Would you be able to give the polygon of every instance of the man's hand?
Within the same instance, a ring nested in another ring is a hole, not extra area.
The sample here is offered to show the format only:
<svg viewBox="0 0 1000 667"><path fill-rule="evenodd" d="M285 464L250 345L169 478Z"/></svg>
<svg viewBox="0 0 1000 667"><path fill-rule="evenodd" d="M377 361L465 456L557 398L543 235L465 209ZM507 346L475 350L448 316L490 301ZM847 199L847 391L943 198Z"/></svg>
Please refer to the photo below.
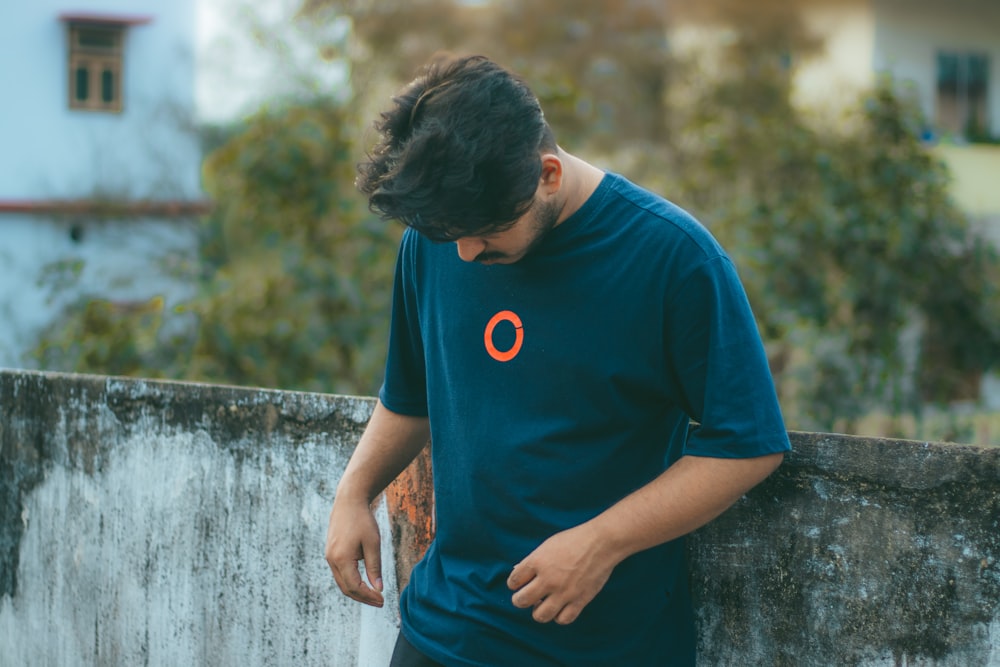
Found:
<svg viewBox="0 0 1000 667"><path fill-rule="evenodd" d="M688 456L682 457L653 481L640 488L586 523L553 535L515 566L507 582L509 588L516 591L512 598L513 605L520 608L534 607L533 618L538 622L572 623L604 586L616 565L632 554L684 535L712 520L730 506L743 494L769 475L782 462L782 452L749 459L723 459Z"/></svg>
<svg viewBox="0 0 1000 667"><path fill-rule="evenodd" d="M428 443L429 425L427 418L406 416L391 412L377 401L369 422L339 482L330 516L325 548L325 557L340 589L348 596L360 602L379 607L385 603L382 593L380 533L370 504ZM359 565L364 560L368 583L362 579Z"/></svg>
<svg viewBox="0 0 1000 667"><path fill-rule="evenodd" d="M618 561L602 544L593 528L588 523L553 535L515 566L507 581L508 588L517 592L512 596L513 605L520 608L535 607L531 617L542 623L553 621L565 625L573 622L604 586Z"/></svg>
<svg viewBox="0 0 1000 667"><path fill-rule="evenodd" d="M381 608L384 603L382 592L380 537L378 525L368 504L335 498L329 521L325 550L325 556L338 586L349 597L360 602ZM368 582L364 581L360 572L359 561L364 561Z"/></svg>

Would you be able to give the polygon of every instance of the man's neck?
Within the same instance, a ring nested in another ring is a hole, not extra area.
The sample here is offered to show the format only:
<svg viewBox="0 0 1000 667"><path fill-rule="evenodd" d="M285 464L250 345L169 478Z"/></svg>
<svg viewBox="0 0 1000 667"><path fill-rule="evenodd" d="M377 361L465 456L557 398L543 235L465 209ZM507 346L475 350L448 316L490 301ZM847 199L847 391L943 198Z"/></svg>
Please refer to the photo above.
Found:
<svg viewBox="0 0 1000 667"><path fill-rule="evenodd" d="M559 223L568 218L580 208L596 190L604 176L603 171L585 161L559 149L559 155L563 163L563 177L566 193L559 219Z"/></svg>

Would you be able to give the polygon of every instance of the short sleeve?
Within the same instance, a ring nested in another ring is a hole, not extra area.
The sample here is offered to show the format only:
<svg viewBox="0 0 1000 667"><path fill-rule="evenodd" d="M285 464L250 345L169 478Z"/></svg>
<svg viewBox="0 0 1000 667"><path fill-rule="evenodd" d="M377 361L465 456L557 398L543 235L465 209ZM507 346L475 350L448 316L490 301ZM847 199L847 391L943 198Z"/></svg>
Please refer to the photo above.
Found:
<svg viewBox="0 0 1000 667"><path fill-rule="evenodd" d="M386 408L395 413L411 416L428 416L427 402L426 374L418 306L415 289L415 255L417 242L416 233L408 229L403 238L396 262L387 356L384 380L379 392L379 399Z"/></svg>
<svg viewBox="0 0 1000 667"><path fill-rule="evenodd" d="M666 353L679 385L682 407L698 425L687 441L683 454L724 458L747 458L790 450L790 446L763 346L747 297L732 262L724 255L710 257L694 268L668 298L667 309Z"/></svg>

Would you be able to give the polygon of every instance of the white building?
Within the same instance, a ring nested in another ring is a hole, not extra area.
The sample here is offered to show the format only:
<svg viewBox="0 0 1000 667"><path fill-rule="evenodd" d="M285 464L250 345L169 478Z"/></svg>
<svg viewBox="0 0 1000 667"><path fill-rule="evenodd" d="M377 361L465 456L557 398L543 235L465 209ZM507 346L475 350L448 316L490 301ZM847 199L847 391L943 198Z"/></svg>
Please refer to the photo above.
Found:
<svg viewBox="0 0 1000 667"><path fill-rule="evenodd" d="M58 319L66 306L91 295L126 304L162 295L169 303L182 297L188 284L177 275L192 256L197 238L193 219L208 208L200 186L201 155L194 124L195 0L33 0L0 4L0 157L0 366L33 366L31 354L43 329Z"/></svg>
<svg viewBox="0 0 1000 667"><path fill-rule="evenodd" d="M992 0L839 0L832 2L818 2L806 14L809 27L826 39L826 55L804 67L798 83L802 98L826 102L843 95L845 86L868 86L882 73L891 73L895 80L913 89L925 116L932 121L931 138L940 157L946 161L954 177L953 195L966 212L1000 243L1000 58L1000 3Z"/></svg>
<svg viewBox="0 0 1000 667"><path fill-rule="evenodd" d="M860 90L870 88L879 75L890 73L895 81L916 95L925 117L931 121L929 138L954 175L953 194L960 205L975 219L985 224L1000 242L1000 106L1000 1L988 0L787 0L782 9L799 6L805 26L823 42L820 55L789 53L796 66L795 90L799 104L827 109L855 103ZM712 13L700 12L698 0L678 0L670 40L680 50L694 49L711 54L712 44L730 37L712 24ZM763 5L759 11L775 11L773 3Z"/></svg>

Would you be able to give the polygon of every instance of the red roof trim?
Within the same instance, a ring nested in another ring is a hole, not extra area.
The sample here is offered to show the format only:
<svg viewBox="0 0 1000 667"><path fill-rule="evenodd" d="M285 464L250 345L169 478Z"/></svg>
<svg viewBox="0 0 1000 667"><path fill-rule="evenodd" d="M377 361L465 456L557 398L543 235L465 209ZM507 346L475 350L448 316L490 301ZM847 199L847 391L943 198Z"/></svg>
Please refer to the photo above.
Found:
<svg viewBox="0 0 1000 667"><path fill-rule="evenodd" d="M110 14L86 12L64 12L59 15L59 21L74 23L100 24L113 25L126 25L130 26L150 23L154 17L147 15L138 15Z"/></svg>
<svg viewBox="0 0 1000 667"><path fill-rule="evenodd" d="M188 217L206 214L212 210L213 204L209 201L152 201L148 200L130 201L66 200L31 201L0 200L0 214L63 215L98 215L112 217L138 217L142 216L161 217Z"/></svg>

